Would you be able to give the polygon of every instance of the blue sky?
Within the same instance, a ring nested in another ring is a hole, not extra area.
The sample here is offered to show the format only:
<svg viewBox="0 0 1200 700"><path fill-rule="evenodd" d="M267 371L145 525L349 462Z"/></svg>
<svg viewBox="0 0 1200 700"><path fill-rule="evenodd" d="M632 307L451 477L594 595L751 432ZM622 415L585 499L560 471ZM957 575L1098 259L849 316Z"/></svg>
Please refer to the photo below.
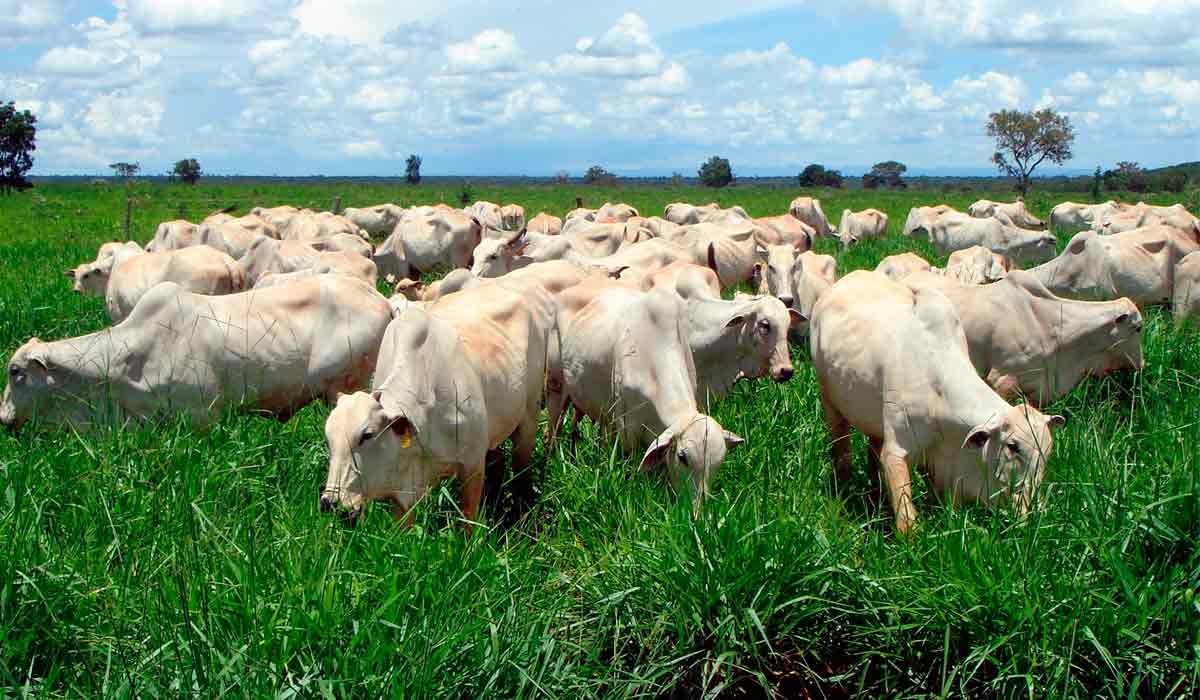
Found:
<svg viewBox="0 0 1200 700"><path fill-rule="evenodd" d="M1070 115L1078 131L1072 172L1132 159L1152 167L1200 157L1200 0L841 0L717 2L666 0L650 3L478 2L474 0L0 0L0 100L14 100L40 115L36 173L102 173L113 160L137 160L146 172L163 172L177 159L196 156L209 173L387 175L400 173L407 153L421 153L426 174L579 174L594 162L624 174L692 173L709 154L725 155L741 175L794 173L811 161L853 172L880 160L899 159L915 171L985 173L992 148L982 129L989 111L1052 106Z"/></svg>

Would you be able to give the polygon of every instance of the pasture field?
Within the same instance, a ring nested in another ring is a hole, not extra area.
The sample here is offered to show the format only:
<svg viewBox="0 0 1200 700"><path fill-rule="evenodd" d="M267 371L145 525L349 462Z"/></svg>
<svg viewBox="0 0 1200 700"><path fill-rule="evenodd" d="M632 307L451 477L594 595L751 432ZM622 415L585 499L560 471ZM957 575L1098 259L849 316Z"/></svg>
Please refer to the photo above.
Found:
<svg viewBox="0 0 1200 700"><path fill-rule="evenodd" d="M1038 513L1019 521L1006 512L943 504L918 486L919 530L909 541L894 535L887 506L870 505L864 440L856 438L856 484L844 499L831 490L828 443L807 348L794 348L796 375L787 385L744 381L712 414L748 441L728 457L700 516L663 479L641 474L586 423L577 447L534 456L543 471L540 498L525 520L503 529L499 513L468 542L456 526L454 485L439 488L418 510L416 528L404 531L380 505L351 530L317 510L328 459L322 428L328 408L314 404L286 424L234 414L199 435L174 422L80 434L29 431L0 435L0 684L11 694L57 697L631 697L1196 697L1200 672L1200 333L1175 329L1164 309L1146 309L1146 369L1086 382L1046 411L1067 415L1070 424L1057 434ZM125 191L119 186L51 184L0 201L0 351L5 359L32 335L55 340L104 328L103 300L74 295L62 270L93 258L99 243L121 238ZM348 206L457 199L451 188L342 182L229 184L215 181L198 185L134 184L133 236L144 243L158 222L181 215L194 220L222 207L289 204L328 208L335 194ZM762 189L531 187L479 188L474 197L563 215L579 193L588 205L625 200L649 216L675 200L743 205L754 216L782 213L797 191ZM911 249L944 264L921 245L898 236L909 206L945 201L963 210L981 193L819 191L825 211L836 222L843 208L876 207L890 214L892 236L838 255L840 273L873 265L887 254ZM1035 194L1029 207L1044 218L1054 202Z"/></svg>

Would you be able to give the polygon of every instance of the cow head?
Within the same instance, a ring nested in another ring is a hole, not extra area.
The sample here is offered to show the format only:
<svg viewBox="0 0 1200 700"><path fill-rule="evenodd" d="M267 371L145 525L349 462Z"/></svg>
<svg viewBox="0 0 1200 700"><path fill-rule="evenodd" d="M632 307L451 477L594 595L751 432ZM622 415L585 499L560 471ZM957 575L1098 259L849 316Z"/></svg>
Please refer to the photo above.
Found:
<svg viewBox="0 0 1200 700"><path fill-rule="evenodd" d="M34 336L15 352L9 362L7 384L0 406L0 424L14 431L18 429L41 409L46 407L46 400L58 387L61 382L56 379L56 366L51 358L47 344Z"/></svg>
<svg viewBox="0 0 1200 700"><path fill-rule="evenodd" d="M325 431L330 457L327 479L319 500L320 509L325 513L341 507L348 523L354 524L370 500L391 500L399 512L407 512L423 491L423 485L414 475L414 467L419 461L419 437L414 426L406 416L388 411L381 403L381 391L370 393L339 394L335 407L326 422Z"/></svg>
<svg viewBox="0 0 1200 700"><path fill-rule="evenodd" d="M1096 376L1102 376L1110 372L1128 369L1139 370L1145 366L1142 341L1143 319L1138 307L1129 298L1122 298L1116 301L1105 304L1104 315L1098 329L1098 344L1103 349L1090 359L1089 372Z"/></svg>
<svg viewBox="0 0 1200 700"><path fill-rule="evenodd" d="M742 375L749 378L768 376L778 382L785 382L791 379L794 371L787 342L789 327L802 325L806 320L799 311L786 307L779 299L769 296L745 298L725 324L725 328L737 332L737 361Z"/></svg>
<svg viewBox="0 0 1200 700"><path fill-rule="evenodd" d="M641 462L641 470L648 471L664 466L676 479L687 472L692 482L693 503L696 508L707 494L709 480L723 462L728 450L745 442L742 438L726 430L716 421L708 416L698 414L676 421L659 435L645 452Z"/></svg>
<svg viewBox="0 0 1200 700"><path fill-rule="evenodd" d="M73 292L97 296L105 296L109 276L112 266L112 261L111 257L104 261L85 263L64 272L65 276L73 279Z"/></svg>
<svg viewBox="0 0 1200 700"><path fill-rule="evenodd" d="M516 267L515 262L517 257L521 255L529 242L527 231L524 229L506 238L486 238L478 243L472 253L472 264L471 271L476 277L485 278L500 277L509 273Z"/></svg>
<svg viewBox="0 0 1200 700"><path fill-rule="evenodd" d="M754 273L760 294L768 294L777 298L787 307L792 307L796 297L795 274L801 252L800 248L788 245L772 245L765 248L759 247L757 251L759 258L754 267Z"/></svg>
<svg viewBox="0 0 1200 700"><path fill-rule="evenodd" d="M1009 501L1019 515L1025 515L1034 504L1036 495L1044 476L1045 463L1052 450L1051 430L1066 424L1065 418L1057 415L1045 416L1030 405L1011 406L1005 411L970 429L961 448L982 465L984 472L978 499L986 504Z"/></svg>

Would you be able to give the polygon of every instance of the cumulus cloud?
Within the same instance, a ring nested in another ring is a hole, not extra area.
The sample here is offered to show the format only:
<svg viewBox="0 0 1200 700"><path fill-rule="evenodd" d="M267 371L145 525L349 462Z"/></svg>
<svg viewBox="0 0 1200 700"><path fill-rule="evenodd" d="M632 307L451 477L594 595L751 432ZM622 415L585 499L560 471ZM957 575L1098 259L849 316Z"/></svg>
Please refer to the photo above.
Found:
<svg viewBox="0 0 1200 700"><path fill-rule="evenodd" d="M821 69L820 74L824 81L831 84L853 87L857 87L894 81L907 75L905 69L898 66L868 58L863 58L838 66L827 66Z"/></svg>
<svg viewBox="0 0 1200 700"><path fill-rule="evenodd" d="M626 91L632 94L665 95L678 95L687 92L691 85L691 79L686 69L680 63L672 63L665 68L661 74L638 79L629 82L626 86Z"/></svg>
<svg viewBox="0 0 1200 700"><path fill-rule="evenodd" d="M616 24L598 38L584 37L576 41L576 52L557 56L554 60L554 66L559 72L596 76L643 77L658 73L663 62L663 54L651 37L648 24L636 13L627 13L617 20Z"/></svg>
<svg viewBox="0 0 1200 700"><path fill-rule="evenodd" d="M470 41L452 44L446 48L449 70L453 73L487 73L512 71L516 69L521 53L515 35L500 29L489 29L476 34Z"/></svg>
<svg viewBox="0 0 1200 700"><path fill-rule="evenodd" d="M0 0L0 39L13 42L23 43L29 40L33 34L53 27L61 21L66 3L55 0Z"/></svg>
<svg viewBox="0 0 1200 700"><path fill-rule="evenodd" d="M816 70L813 62L808 59L795 55L786 42L778 42L773 48L763 51L757 51L750 49L739 51L723 56L719 65L726 70L735 71L766 69L781 73L786 79L796 82L803 82L811 79Z"/></svg>

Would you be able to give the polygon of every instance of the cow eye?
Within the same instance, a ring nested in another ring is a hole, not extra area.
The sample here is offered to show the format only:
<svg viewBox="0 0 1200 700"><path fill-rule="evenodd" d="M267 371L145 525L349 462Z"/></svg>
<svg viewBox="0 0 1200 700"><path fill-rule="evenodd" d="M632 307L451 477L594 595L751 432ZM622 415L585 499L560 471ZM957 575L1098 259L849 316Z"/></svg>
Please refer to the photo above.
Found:
<svg viewBox="0 0 1200 700"><path fill-rule="evenodd" d="M360 440L360 445L367 443L369 441L375 437L374 433L369 430L365 430L362 434Z"/></svg>
<svg viewBox="0 0 1200 700"><path fill-rule="evenodd" d="M1016 454L1020 454L1021 450L1019 441L1012 440L1007 443L1007 448L1011 453Z"/></svg>
<svg viewBox="0 0 1200 700"><path fill-rule="evenodd" d="M10 376L15 378L19 376L21 372L20 368L14 365L10 367L9 372Z"/></svg>
<svg viewBox="0 0 1200 700"><path fill-rule="evenodd" d="M684 465L688 465L688 460L686 452L680 449L677 454L678 461Z"/></svg>
<svg viewBox="0 0 1200 700"><path fill-rule="evenodd" d="M761 331L765 333L770 331L771 327L769 320L764 319L759 321L759 327Z"/></svg>

